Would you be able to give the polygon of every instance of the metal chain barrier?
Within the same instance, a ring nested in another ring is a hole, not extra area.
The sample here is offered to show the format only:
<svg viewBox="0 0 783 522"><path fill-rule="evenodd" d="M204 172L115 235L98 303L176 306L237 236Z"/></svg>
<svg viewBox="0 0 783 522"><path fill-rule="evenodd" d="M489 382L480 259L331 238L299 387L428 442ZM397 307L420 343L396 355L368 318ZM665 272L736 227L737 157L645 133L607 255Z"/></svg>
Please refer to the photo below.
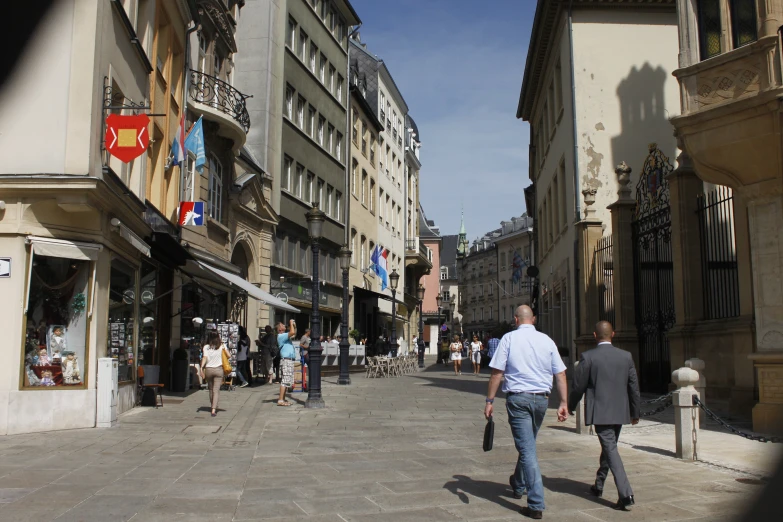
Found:
<svg viewBox="0 0 783 522"><path fill-rule="evenodd" d="M648 400L641 401L641 404L652 404L661 402L665 402L671 398L673 393L674 392L670 392L666 394L657 398Z"/></svg>
<svg viewBox="0 0 783 522"><path fill-rule="evenodd" d="M669 400L661 406L653 410L646 412L642 412L640 415L641 419L642 418L650 416L655 415L662 412L672 405L672 404L671 400Z"/></svg>
<svg viewBox="0 0 783 522"><path fill-rule="evenodd" d="M759 435L753 435L740 430L730 425L719 417L702 403L698 396L693 396L693 404L699 406L706 414L710 418L718 423L727 430L746 439L760 442L783 443L783 438L772 436L768 437Z"/></svg>

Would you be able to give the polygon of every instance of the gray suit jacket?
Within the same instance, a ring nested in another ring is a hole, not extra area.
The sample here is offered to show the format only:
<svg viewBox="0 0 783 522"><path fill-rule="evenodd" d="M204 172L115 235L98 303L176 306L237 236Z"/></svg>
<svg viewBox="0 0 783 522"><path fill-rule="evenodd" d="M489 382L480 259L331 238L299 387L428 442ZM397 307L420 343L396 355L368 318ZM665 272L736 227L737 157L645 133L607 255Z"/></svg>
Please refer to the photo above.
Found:
<svg viewBox="0 0 783 522"><path fill-rule="evenodd" d="M636 372L631 354L608 344L601 344L581 354L580 363L576 366L573 376L572 390L569 399L569 411L574 411L583 395L586 395L585 406L585 424L590 425L618 425L629 424L632 418L640 418L640 394Z"/></svg>

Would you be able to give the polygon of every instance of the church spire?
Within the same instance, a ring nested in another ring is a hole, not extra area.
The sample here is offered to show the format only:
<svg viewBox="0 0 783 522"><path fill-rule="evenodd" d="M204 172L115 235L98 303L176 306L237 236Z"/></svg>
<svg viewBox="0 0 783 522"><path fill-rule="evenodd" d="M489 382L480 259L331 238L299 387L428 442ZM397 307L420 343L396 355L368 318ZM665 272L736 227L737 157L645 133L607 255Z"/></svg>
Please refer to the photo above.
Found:
<svg viewBox="0 0 783 522"><path fill-rule="evenodd" d="M461 224L458 238L457 255L458 258L464 258L469 251L469 245L466 232L464 220L464 210L462 210Z"/></svg>

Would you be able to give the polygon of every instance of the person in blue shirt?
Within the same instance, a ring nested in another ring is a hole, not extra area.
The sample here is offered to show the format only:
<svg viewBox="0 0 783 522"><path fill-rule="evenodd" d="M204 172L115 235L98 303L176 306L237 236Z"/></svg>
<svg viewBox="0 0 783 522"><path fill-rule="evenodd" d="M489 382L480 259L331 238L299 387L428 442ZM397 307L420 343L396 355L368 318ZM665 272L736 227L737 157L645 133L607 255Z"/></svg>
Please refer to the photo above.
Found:
<svg viewBox="0 0 783 522"><path fill-rule="evenodd" d="M492 416L494 399L504 375L503 391L506 395L506 406L509 423L519 456L514 473L509 480L515 498L521 498L527 492L528 506L522 508L522 514L532 519L541 519L545 508L543 483L536 453L536 437L546 413L554 375L560 402L557 421L563 422L568 418L567 389L565 373L566 368L552 339L535 329L535 317L530 307L523 305L516 309L514 317L517 328L503 336L490 363L492 372L489 383L484 416L488 419Z"/></svg>
<svg viewBox="0 0 783 522"><path fill-rule="evenodd" d="M289 322L289 328L287 332L285 326L282 322L277 325L279 353L280 361L281 377L279 398L277 404L279 406L291 406L290 402L286 401L285 396L287 389L293 387L294 381L294 370L295 350L292 341L296 334L296 323L292 318Z"/></svg>
<svg viewBox="0 0 783 522"><path fill-rule="evenodd" d="M487 355L491 361L492 357L493 358L499 344L500 340L496 337L492 337L488 342L487 344L488 348L488 352Z"/></svg>

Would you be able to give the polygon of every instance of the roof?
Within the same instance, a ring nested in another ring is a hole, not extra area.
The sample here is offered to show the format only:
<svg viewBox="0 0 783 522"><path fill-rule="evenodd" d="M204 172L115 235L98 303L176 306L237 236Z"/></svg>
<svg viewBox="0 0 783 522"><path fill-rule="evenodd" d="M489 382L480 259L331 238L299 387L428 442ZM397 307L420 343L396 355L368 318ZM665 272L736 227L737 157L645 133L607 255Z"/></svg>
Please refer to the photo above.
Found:
<svg viewBox="0 0 783 522"><path fill-rule="evenodd" d="M360 25L362 22L349 0L341 0L348 12L347 23L350 25Z"/></svg>
<svg viewBox="0 0 783 522"><path fill-rule="evenodd" d="M434 226L434 221L427 220L421 205L419 207L419 237L427 239L428 238L441 238L440 234L432 230L431 226Z"/></svg>
<svg viewBox="0 0 783 522"><path fill-rule="evenodd" d="M384 60L373 54L367 49L367 45L360 40L350 39L350 43L354 46L354 49L358 50L365 55L375 61L375 72L380 76L383 71L391 83L387 86L392 92L388 93L396 98L399 103L403 115L407 115L408 111L408 106L391 73ZM368 89L369 87L369 79L368 81ZM362 69L361 64L359 69Z"/></svg>
<svg viewBox="0 0 783 522"><path fill-rule="evenodd" d="M453 272L452 267L456 269L456 258L459 236L457 235L446 235L441 236L442 244L440 254L440 265L449 267L450 276Z"/></svg>
<svg viewBox="0 0 783 522"><path fill-rule="evenodd" d="M384 124L380 122L373 108L362 94L359 88L351 82L349 89L353 99L355 99L370 122L374 126L376 131L380 132L384 130Z"/></svg>
<svg viewBox="0 0 783 522"><path fill-rule="evenodd" d="M516 116L526 121L530 120L539 85L557 36L556 23L566 12L573 5L579 8L640 8L674 10L676 6L676 0L538 0L534 18L525 66L523 81L520 94Z"/></svg>
<svg viewBox="0 0 783 522"><path fill-rule="evenodd" d="M416 124L412 117L410 115L406 115L407 122L405 127L412 128L412 132L415 133L417 142L421 142L421 136L418 129Z"/></svg>

